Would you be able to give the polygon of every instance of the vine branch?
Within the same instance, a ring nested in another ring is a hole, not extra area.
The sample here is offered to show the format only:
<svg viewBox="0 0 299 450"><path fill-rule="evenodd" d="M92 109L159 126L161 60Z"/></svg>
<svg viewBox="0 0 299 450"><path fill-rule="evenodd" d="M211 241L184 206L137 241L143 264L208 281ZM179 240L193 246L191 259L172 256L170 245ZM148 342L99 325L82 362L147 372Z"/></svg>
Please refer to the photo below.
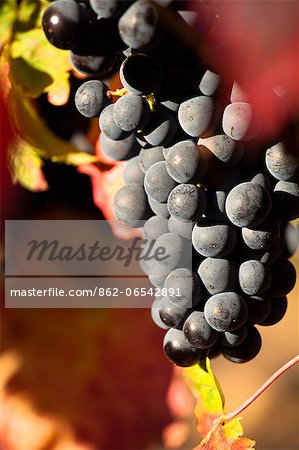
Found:
<svg viewBox="0 0 299 450"><path fill-rule="evenodd" d="M242 404L238 408L231 412L223 416L222 419L226 421L230 420L234 418L240 414L249 406L264 392L271 386L273 382L277 380L279 377L296 364L299 363L299 354L285 364L279 369L250 397Z"/></svg>

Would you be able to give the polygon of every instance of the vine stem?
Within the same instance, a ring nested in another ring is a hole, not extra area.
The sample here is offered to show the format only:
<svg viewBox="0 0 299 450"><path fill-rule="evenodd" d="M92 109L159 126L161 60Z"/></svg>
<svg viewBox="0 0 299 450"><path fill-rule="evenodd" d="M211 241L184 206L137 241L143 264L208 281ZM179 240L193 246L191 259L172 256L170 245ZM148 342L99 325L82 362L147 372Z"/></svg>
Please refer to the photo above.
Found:
<svg viewBox="0 0 299 450"><path fill-rule="evenodd" d="M273 382L277 380L279 377L296 364L299 363L299 354L285 364L279 369L250 397L241 405L233 411L223 416L222 419L226 421L230 420L234 418L240 414L249 406L264 392L271 386Z"/></svg>

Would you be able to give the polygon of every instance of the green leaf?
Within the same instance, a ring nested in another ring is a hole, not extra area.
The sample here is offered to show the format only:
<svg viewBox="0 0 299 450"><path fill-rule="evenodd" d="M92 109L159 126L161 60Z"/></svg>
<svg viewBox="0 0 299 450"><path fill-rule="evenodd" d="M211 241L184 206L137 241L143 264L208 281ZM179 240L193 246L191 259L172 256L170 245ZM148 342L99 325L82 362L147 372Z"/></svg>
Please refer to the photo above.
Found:
<svg viewBox="0 0 299 450"><path fill-rule="evenodd" d="M20 139L15 142L15 143L10 152L10 163L13 182L18 183L25 188L32 191L44 191L48 189L48 185L43 173L42 168L43 163L36 149L33 148L24 141Z"/></svg>
<svg viewBox="0 0 299 450"><path fill-rule="evenodd" d="M16 59L12 59L10 63L10 79L12 84L16 84L22 86L25 95L37 98L43 93L45 89L53 83L53 79L46 73L35 69L31 66L22 58L18 58Z"/></svg>
<svg viewBox="0 0 299 450"><path fill-rule="evenodd" d="M0 47L2 47L10 40L12 33L13 26L17 16L17 0L1 0L0 3Z"/></svg>
<svg viewBox="0 0 299 450"><path fill-rule="evenodd" d="M198 365L193 366L184 370L184 376L187 384L195 398L196 403L194 412L197 420L197 427L202 436L206 435L214 425L216 420L223 415L225 402L223 393L220 386L213 373L210 366L210 360L207 358Z"/></svg>
<svg viewBox="0 0 299 450"><path fill-rule="evenodd" d="M19 3L17 21L14 28L14 32L24 32L33 28L37 27L41 25L41 14L43 7L41 0L23 0Z"/></svg>
<svg viewBox="0 0 299 450"><path fill-rule="evenodd" d="M30 84L34 78L42 77L39 87L44 89L40 92L46 92L51 93L52 88L57 97L57 86L60 86L60 94L63 98L64 102L67 100L69 92L69 85L68 81L70 68L71 69L68 52L63 50L58 49L51 45L45 36L42 29L32 29L32 30L16 34L15 39L10 48L11 64L15 61L24 60L23 69L25 62L27 68L29 67L37 71L34 76L29 77L29 70L25 70L20 73L17 79L12 80L22 87L27 95L34 97L37 95L37 87L35 83L30 90ZM11 76L15 76L14 72Z"/></svg>

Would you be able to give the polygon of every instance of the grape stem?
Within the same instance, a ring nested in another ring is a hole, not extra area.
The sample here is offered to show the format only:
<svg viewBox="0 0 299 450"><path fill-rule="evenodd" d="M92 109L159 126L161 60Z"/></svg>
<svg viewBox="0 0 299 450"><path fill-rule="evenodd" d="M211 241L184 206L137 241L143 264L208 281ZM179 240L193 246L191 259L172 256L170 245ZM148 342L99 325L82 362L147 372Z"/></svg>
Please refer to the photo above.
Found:
<svg viewBox="0 0 299 450"><path fill-rule="evenodd" d="M296 364L299 363L299 354L285 364L280 368L250 397L242 404L238 408L231 412L223 416L222 419L225 421L231 420L240 414L249 406L264 392L271 386L273 382L277 380L279 377Z"/></svg>

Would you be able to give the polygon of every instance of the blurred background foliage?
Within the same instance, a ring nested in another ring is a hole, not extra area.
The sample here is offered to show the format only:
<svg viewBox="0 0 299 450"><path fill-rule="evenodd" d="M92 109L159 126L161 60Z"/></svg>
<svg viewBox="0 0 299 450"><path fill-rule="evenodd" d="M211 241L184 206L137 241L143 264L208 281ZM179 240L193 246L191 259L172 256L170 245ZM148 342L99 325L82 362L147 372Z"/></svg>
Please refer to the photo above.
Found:
<svg viewBox="0 0 299 450"><path fill-rule="evenodd" d="M173 370L162 353L163 332L154 326L148 310L16 310L3 308L4 280L2 271L1 284L0 424L0 450L78 450L183 448L189 450L199 441L192 412L194 403L183 381L181 369ZM71 70L67 53L54 48L47 41L40 27L41 12L48 2L44 0L2 0L0 4L1 160L1 236L4 230L4 219L98 219L112 217L111 197L122 181L122 163L115 164L103 157L97 143L98 133L97 124L84 118L74 108L73 95L80 82L80 75ZM221 358L214 360L213 368L226 394L228 410L234 408L253 392L272 372L298 352L299 282L289 297L289 307L285 319L274 327L263 328L263 349L255 360L238 367ZM298 371L296 367L244 413L244 426L247 434L261 443L259 450L294 450L298 448L297 419L299 415L298 398ZM109 81L112 89L119 84L116 76ZM299 270L298 252L292 259ZM1 260L3 270L3 246Z"/></svg>

